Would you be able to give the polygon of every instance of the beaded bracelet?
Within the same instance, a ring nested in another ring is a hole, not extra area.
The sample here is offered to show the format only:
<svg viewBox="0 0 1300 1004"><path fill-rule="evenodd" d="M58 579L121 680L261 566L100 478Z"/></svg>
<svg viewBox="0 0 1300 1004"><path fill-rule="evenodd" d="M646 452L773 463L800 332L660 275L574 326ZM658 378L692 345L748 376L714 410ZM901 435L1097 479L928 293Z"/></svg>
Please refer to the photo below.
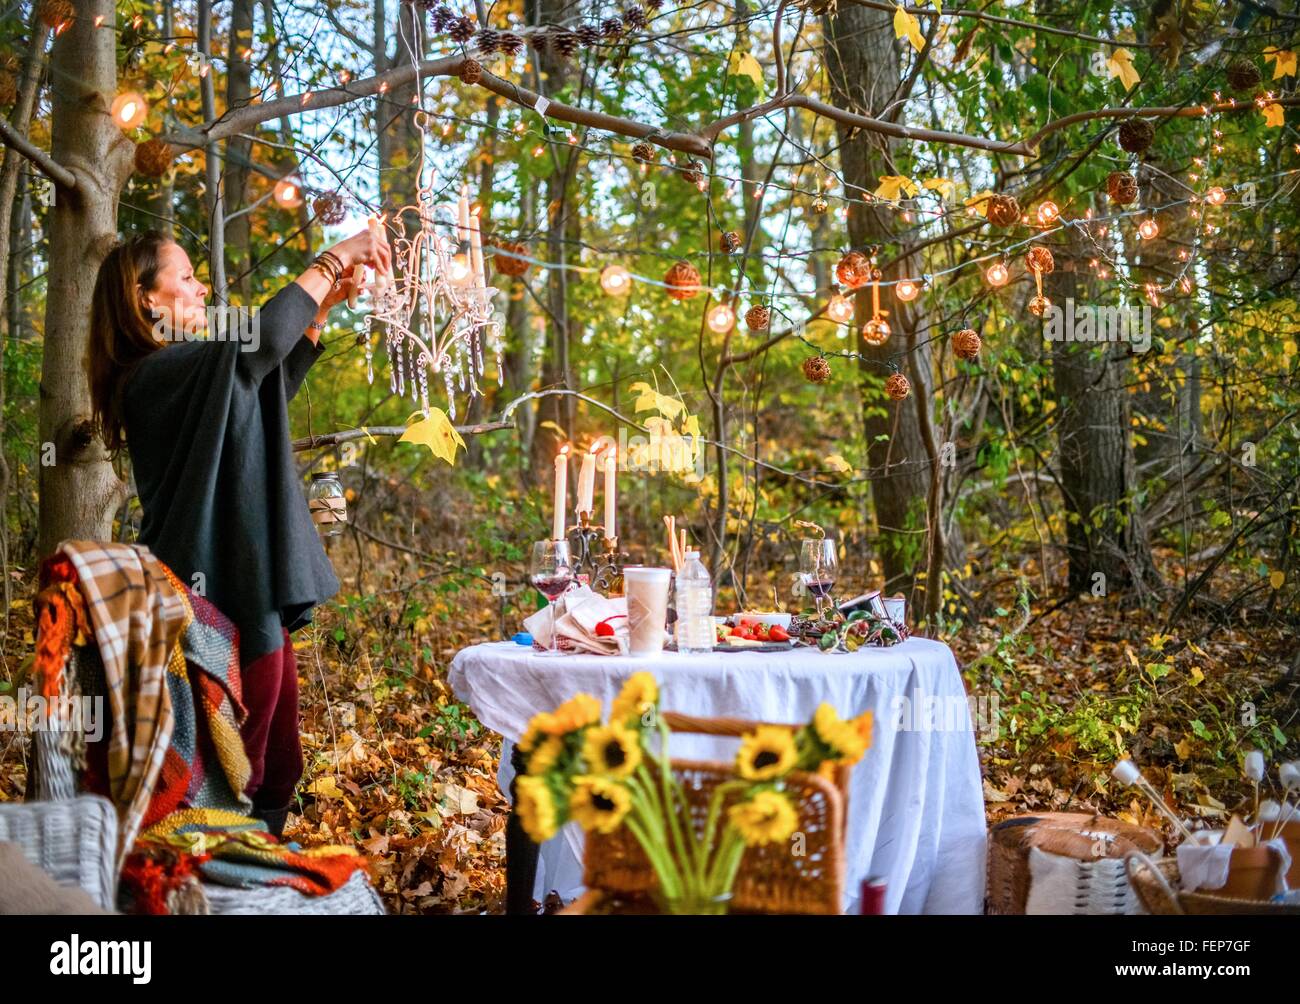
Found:
<svg viewBox="0 0 1300 1004"><path fill-rule="evenodd" d="M329 279L331 286L336 285L341 279L343 272L341 264L336 257L329 252L323 252L312 261L312 266L318 269Z"/></svg>

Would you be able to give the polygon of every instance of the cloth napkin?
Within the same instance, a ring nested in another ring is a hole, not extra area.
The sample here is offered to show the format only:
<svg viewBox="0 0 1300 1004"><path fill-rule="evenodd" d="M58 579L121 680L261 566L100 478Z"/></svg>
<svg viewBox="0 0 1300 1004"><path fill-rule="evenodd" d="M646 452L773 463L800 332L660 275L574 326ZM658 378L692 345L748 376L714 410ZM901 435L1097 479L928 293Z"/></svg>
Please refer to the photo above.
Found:
<svg viewBox="0 0 1300 1004"><path fill-rule="evenodd" d="M626 597L606 598L584 585L568 591L549 607L536 612L524 620L524 625L539 646L550 648L553 626L557 639L557 647L563 651L580 652L602 655L616 655L626 650L628 637ZM602 621L614 629L614 635L597 635L596 628Z"/></svg>
<svg viewBox="0 0 1300 1004"><path fill-rule="evenodd" d="M1234 846L1220 843L1208 844L1184 842L1177 849L1178 867L1182 886L1189 890L1205 889L1210 890L1222 888L1227 883L1231 856ZM1277 838L1259 845L1275 850L1282 858L1280 886L1274 892L1285 892L1285 876L1291 865L1290 853L1283 839ZM1213 838L1222 837L1221 833L1215 834Z"/></svg>

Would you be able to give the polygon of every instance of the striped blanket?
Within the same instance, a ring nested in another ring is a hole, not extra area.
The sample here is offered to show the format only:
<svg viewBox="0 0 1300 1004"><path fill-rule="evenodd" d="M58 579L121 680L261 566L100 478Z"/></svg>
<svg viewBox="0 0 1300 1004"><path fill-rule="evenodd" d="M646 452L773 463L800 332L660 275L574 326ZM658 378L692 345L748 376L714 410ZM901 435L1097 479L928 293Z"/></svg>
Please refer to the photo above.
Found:
<svg viewBox="0 0 1300 1004"><path fill-rule="evenodd" d="M124 886L167 888L168 883L197 871L205 880L243 887L284 884L312 896L334 891L365 863L348 848L330 847L305 851L294 844L281 844L265 832L263 823L246 815L252 804L244 794L251 770L239 731L247 713L242 703L237 629L214 605L192 592L145 547L67 540L44 566L37 608L43 615L37 662L43 692L59 692L59 675L72 644L90 641L100 658L92 693L105 697L112 723L106 741L88 745L83 786L112 799L120 816L118 859ZM156 905L167 898L142 897Z"/></svg>

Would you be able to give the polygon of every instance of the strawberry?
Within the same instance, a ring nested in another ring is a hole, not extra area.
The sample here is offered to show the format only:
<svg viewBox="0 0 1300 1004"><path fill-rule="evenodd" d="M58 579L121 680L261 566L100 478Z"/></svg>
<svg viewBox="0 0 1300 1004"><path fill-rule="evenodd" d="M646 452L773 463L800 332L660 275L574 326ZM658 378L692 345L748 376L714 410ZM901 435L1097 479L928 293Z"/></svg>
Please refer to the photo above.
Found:
<svg viewBox="0 0 1300 1004"><path fill-rule="evenodd" d="M779 625L772 625L768 632L768 640L775 642L781 642L788 641L790 637L787 631Z"/></svg>

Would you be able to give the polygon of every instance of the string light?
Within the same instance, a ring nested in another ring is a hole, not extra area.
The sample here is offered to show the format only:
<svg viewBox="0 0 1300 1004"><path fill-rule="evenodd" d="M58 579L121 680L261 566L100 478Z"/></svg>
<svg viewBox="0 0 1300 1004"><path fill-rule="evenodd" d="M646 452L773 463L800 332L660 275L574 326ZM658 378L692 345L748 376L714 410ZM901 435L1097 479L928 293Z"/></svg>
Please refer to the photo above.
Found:
<svg viewBox="0 0 1300 1004"><path fill-rule="evenodd" d="M908 302L914 300L918 295L920 291L920 286L914 281L910 279L904 279L899 281L895 288L895 294L900 301Z"/></svg>
<svg viewBox="0 0 1300 1004"><path fill-rule="evenodd" d="M302 190L298 180L292 177L279 179L274 188L273 197L275 202L283 208L290 209L299 207L303 204Z"/></svg>
<svg viewBox="0 0 1300 1004"><path fill-rule="evenodd" d="M1138 233L1141 238L1147 240L1151 240L1157 237L1159 233L1159 228L1156 222L1153 218L1147 218L1142 221L1138 228Z"/></svg>
<svg viewBox="0 0 1300 1004"><path fill-rule="evenodd" d="M148 107L143 97L137 93L132 91L120 94L114 99L110 107L110 115L117 126L124 130L136 128L143 123L147 114Z"/></svg>
<svg viewBox="0 0 1300 1004"><path fill-rule="evenodd" d="M617 296L625 295L629 292L631 284L631 276L627 269L620 265L610 265L603 269L600 275L600 285L606 294Z"/></svg>
<svg viewBox="0 0 1300 1004"><path fill-rule="evenodd" d="M709 328L716 333L722 334L731 330L735 323L735 310L727 303L720 303L710 309L707 316L707 323Z"/></svg>
<svg viewBox="0 0 1300 1004"><path fill-rule="evenodd" d="M988 268L985 274L986 281L993 287L1000 287L1006 285L1010 278L1009 270L1004 262L996 262Z"/></svg>
<svg viewBox="0 0 1300 1004"><path fill-rule="evenodd" d="M852 319L854 312L853 304L849 299L838 293L831 297L826 309L827 316L832 320L841 324L846 324Z"/></svg>
<svg viewBox="0 0 1300 1004"><path fill-rule="evenodd" d="M1049 226L1055 223L1059 219L1060 211L1057 205L1053 202L1049 200L1042 203L1037 210L1037 217L1040 224L1044 226Z"/></svg>
<svg viewBox="0 0 1300 1004"><path fill-rule="evenodd" d="M1216 206L1223 205L1226 201L1226 193L1222 187L1214 186L1208 190L1205 197L1205 201L1210 204Z"/></svg>

